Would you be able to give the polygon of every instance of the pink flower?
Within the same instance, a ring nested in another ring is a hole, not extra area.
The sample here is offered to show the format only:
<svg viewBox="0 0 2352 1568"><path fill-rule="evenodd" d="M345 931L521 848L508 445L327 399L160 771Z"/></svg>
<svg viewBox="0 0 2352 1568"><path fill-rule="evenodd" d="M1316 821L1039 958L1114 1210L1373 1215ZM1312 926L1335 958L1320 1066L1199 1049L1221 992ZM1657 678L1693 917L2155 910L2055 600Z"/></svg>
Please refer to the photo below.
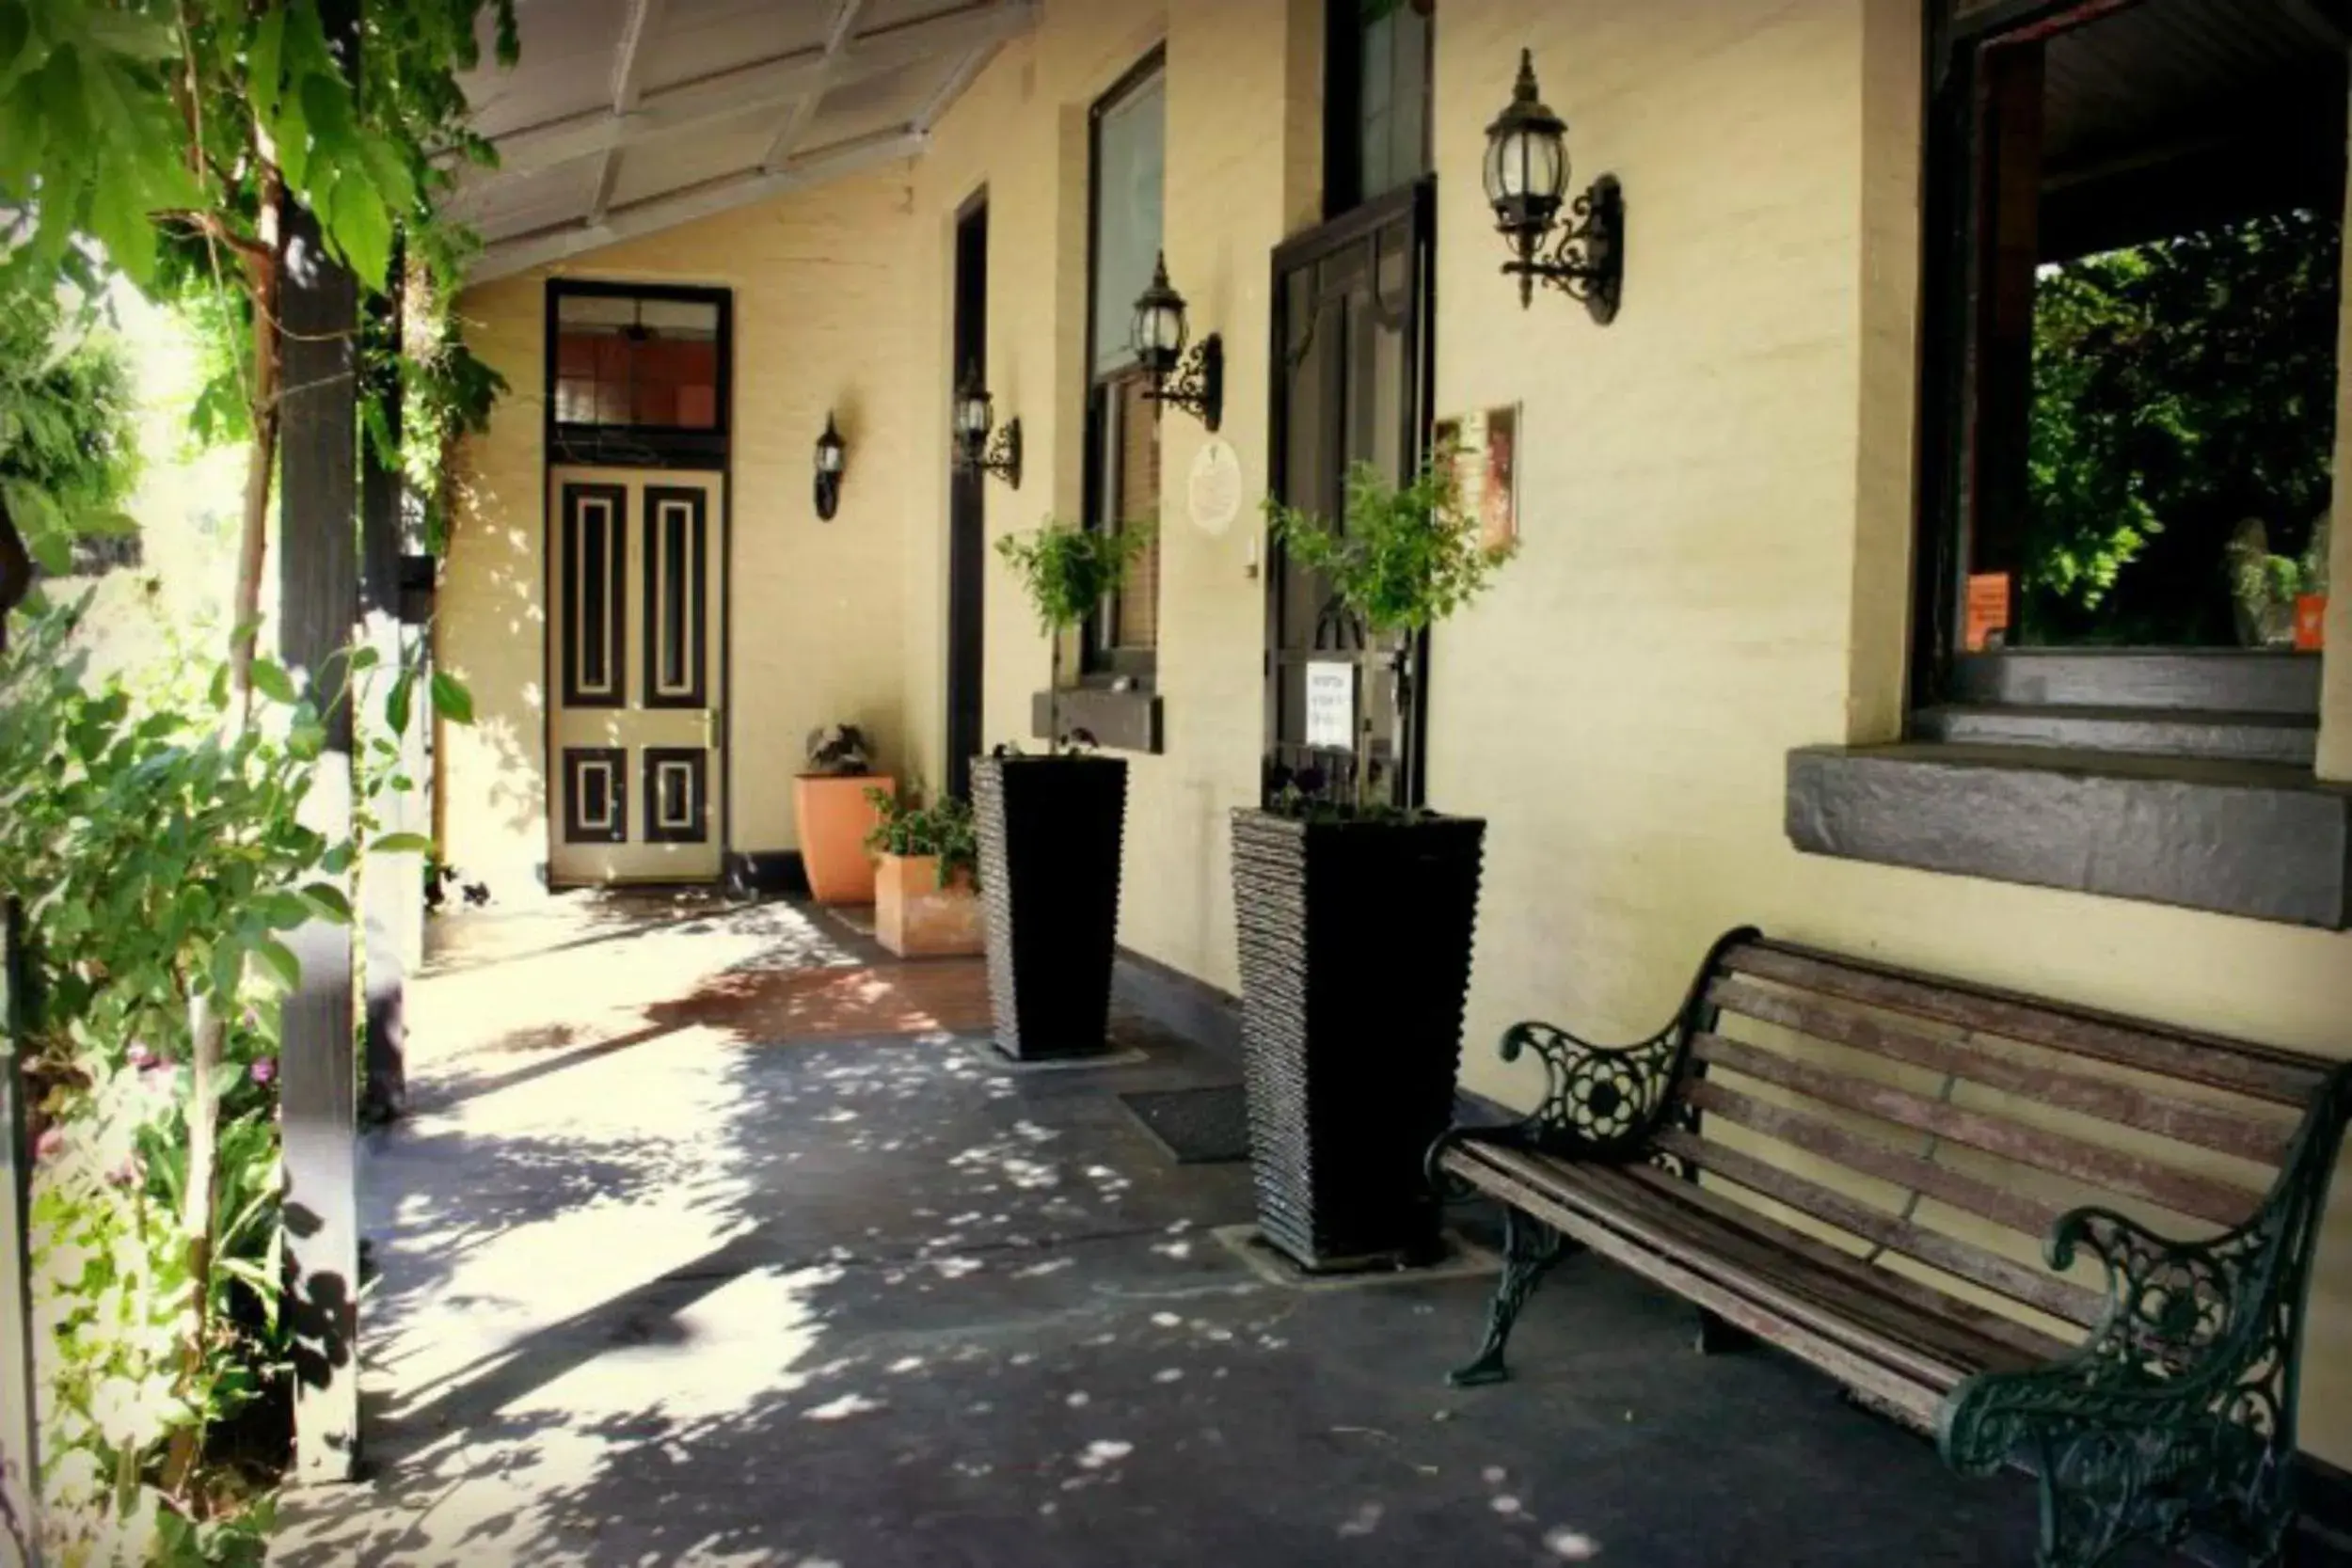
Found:
<svg viewBox="0 0 2352 1568"><path fill-rule="evenodd" d="M64 1149L66 1139L62 1128L53 1125L43 1130L35 1142L34 1156L37 1161L43 1161L55 1158Z"/></svg>
<svg viewBox="0 0 2352 1568"><path fill-rule="evenodd" d="M266 1085L274 1080L277 1074L277 1061L267 1057L255 1060L250 1066L249 1075L254 1083Z"/></svg>
<svg viewBox="0 0 2352 1568"><path fill-rule="evenodd" d="M134 1043L126 1051L126 1059L132 1067L142 1069L151 1068L157 1064L158 1059L154 1052L144 1043Z"/></svg>

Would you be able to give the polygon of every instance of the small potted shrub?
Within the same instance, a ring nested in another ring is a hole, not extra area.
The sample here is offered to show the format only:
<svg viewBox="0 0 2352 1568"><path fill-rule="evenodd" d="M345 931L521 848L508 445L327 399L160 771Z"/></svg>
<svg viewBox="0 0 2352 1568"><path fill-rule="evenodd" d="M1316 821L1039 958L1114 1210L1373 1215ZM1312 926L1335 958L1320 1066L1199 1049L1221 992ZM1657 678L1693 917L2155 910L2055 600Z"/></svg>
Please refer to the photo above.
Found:
<svg viewBox="0 0 2352 1568"><path fill-rule="evenodd" d="M876 937L885 948L901 957L969 956L983 951L983 927L976 888L977 848L970 806L950 797L926 807L914 794L903 799L875 787L867 795L880 818L865 844L876 857Z"/></svg>
<svg viewBox="0 0 2352 1568"><path fill-rule="evenodd" d="M866 904L875 901L874 863L865 846L878 817L870 795L892 793L895 781L872 772L868 740L855 725L834 724L813 729L805 741L806 767L794 782L795 813L803 863L812 896L821 904Z"/></svg>
<svg viewBox="0 0 2352 1568"><path fill-rule="evenodd" d="M1010 1057L1031 1059L1083 1055L1104 1051L1116 936L1126 784L1125 762L1090 753L1060 729L1064 638L1099 610L1148 536L1138 525L1094 531L1050 521L1037 531L1000 539L997 551L1017 574L1051 645L1047 752L1029 756L1005 747L974 764L973 789L992 1005L997 1047Z"/></svg>
<svg viewBox="0 0 2352 1568"><path fill-rule="evenodd" d="M1374 802L1359 766L1354 800L1332 800L1281 780L1269 806L1234 813L1232 854L1253 1166L1262 1234L1307 1269L1327 1270L1426 1260L1438 1247L1439 1212L1421 1175L1422 1155L1450 1122L1470 962L1485 822ZM1344 530L1268 501L1269 527L1295 564L1320 573L1337 604L1375 632L1416 636L1477 596L1511 548L1482 544L1477 522L1458 506L1450 454L1442 451L1401 489L1366 464L1349 473Z"/></svg>

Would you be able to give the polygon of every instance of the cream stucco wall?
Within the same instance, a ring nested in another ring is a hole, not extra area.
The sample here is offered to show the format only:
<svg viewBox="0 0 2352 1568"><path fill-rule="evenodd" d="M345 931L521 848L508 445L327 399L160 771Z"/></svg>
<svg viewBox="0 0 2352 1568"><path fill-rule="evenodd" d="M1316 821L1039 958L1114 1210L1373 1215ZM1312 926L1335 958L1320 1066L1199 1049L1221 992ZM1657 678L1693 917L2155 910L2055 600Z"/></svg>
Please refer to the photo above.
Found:
<svg viewBox="0 0 2352 1568"><path fill-rule="evenodd" d="M1197 334L1222 332L1229 368L1222 435L1236 449L1245 480L1242 521L1220 538L1184 520L1185 476L1207 434L1181 413L1164 420L1159 679L1168 740L1163 755L1132 757L1121 943L1229 990L1237 982L1226 857L1230 810L1256 800L1262 743L1263 582L1252 573L1262 546L1255 520L1265 481L1270 249L1316 219L1319 201L1321 7L1311 0L1195 0L1165 9L1153 0L1049 4L1041 29L994 63L940 124L915 177L917 299L926 309L911 325L916 350L917 447L910 513L908 705L925 772L939 777L944 736L947 381L953 224L965 200L985 186L990 209L989 382L1000 418L1022 419L1027 471L1021 490L985 484L990 539L1082 512L1088 113L1090 104L1156 44L1167 43L1166 257ZM1050 652L1009 577L992 556L986 586L987 672L984 733L989 740L1027 740L1030 695L1047 682Z"/></svg>
<svg viewBox="0 0 2352 1568"><path fill-rule="evenodd" d="M1912 522L1920 45L1915 0L1810 0L1756 8L1701 0L1443 0L1437 16L1438 411L1520 404L1523 550L1485 601L1437 634L1429 742L1431 801L1491 823L1465 1073L1471 1090L1524 1102L1534 1085L1496 1064L1488 1043L1510 1020L1543 1015L1606 1037L1656 1026L1710 938L1736 923L1905 963L2327 1053L2352 1054L2352 938L2145 905L1797 855L1782 833L1784 756L1793 745L1889 738L1901 725ZM1081 507L1087 105L1158 41L1168 46L1167 253L1198 332L1222 331L1230 365L1225 429L1245 472L1245 521L1219 538L1184 521L1184 475L1204 436L1181 415L1165 423L1160 675L1168 750L1133 759L1121 943L1224 989L1235 985L1226 818L1256 797L1262 729L1263 538L1251 519L1265 476L1269 250L1316 217L1321 8L1315 0L1047 0L1041 26L981 72L912 169L813 191L581 261L580 273L727 283L739 290L737 847L788 845L787 791L801 730L827 716L877 721L896 761L934 781L943 773L951 255L957 211L984 187L991 204L989 388L1026 437L1025 485L985 484L990 539ZM518 388L474 463L485 492L459 534L443 597L443 654L471 677L485 724L448 736L453 857L544 841L539 768L539 288L532 277L469 295L480 342ZM1534 47L1547 97L1568 116L1579 180L1614 171L1629 205L1625 309L1606 330L1554 294L1521 311L1477 185L1480 140L1523 45ZM2320 1455L2352 1464L2352 1180L2333 1206L2315 1289L2304 1439ZM985 738L1022 738L1048 648L993 556L987 573ZM834 399L853 446L842 519L820 527L805 508L806 448ZM2352 775L2352 660L2337 660L2328 685L2325 767ZM2350 529L2338 533L2338 577L2352 571Z"/></svg>
<svg viewBox="0 0 2352 1568"><path fill-rule="evenodd" d="M1522 551L1486 602L1439 632L1431 695L1430 799L1491 821L1469 1035L1469 1086L1524 1102L1535 1085L1492 1060L1484 1044L1518 1017L1550 1016L1602 1037L1652 1028L1671 1011L1705 942L1735 924L1947 973L2344 1057L2352 1052L2352 938L2116 900L1798 855L1782 833L1784 754L1796 744L1886 738L1899 721L1910 537L1917 159L1917 8L1907 0L1820 0L1760 9L1689 0L1533 7L1520 0L1445 0L1438 23L1438 408L1522 404ZM1625 309L1605 331L1556 297L1525 311L1489 267L1500 252L1474 181L1482 133L1523 44L1535 48L1547 98L1570 119L1580 181L1608 169L1624 180L1629 214ZM2352 1460L2352 1180L2339 1184L2315 1287L2305 1408L2305 1444L2339 1463ZM2352 731L2352 682L2336 679L2328 697L2331 745Z"/></svg>
<svg viewBox="0 0 2352 1568"><path fill-rule="evenodd" d="M736 339L732 495L730 848L758 853L795 847L789 778L800 769L806 731L827 721L859 722L877 739L884 767L906 760L901 570L911 419L903 309L910 171L902 164L818 191L787 197L471 290L460 303L474 348L511 383L485 436L471 441L438 609L437 657L471 688L478 722L442 729L441 840L450 861L508 900L532 893L548 853L544 722L544 302L547 278L559 276L722 286L734 291ZM819 522L811 500L813 445L833 409L850 452L837 517Z"/></svg>

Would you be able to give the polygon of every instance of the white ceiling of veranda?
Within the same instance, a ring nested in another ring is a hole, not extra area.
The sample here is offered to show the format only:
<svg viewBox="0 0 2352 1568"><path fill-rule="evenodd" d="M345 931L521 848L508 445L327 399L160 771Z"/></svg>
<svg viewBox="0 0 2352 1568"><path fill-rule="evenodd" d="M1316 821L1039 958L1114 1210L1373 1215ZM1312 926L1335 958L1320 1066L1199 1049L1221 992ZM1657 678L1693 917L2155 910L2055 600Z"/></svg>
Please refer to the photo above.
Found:
<svg viewBox="0 0 2352 1568"><path fill-rule="evenodd" d="M453 204L486 241L471 275L477 280L503 276L919 152L934 122L1006 40L1033 25L1037 0L518 0L521 61L512 71L497 69L485 38L485 64L465 80L477 128L499 147L500 167L466 173Z"/></svg>

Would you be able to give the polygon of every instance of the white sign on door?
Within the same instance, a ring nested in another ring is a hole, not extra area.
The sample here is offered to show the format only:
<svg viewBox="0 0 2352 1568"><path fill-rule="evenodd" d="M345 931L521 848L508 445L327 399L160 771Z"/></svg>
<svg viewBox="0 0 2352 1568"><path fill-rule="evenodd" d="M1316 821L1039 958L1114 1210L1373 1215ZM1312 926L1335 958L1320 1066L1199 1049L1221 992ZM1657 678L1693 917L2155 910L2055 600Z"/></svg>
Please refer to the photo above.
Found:
<svg viewBox="0 0 2352 1568"><path fill-rule="evenodd" d="M1311 661L1306 667L1305 702L1305 742L1310 748L1352 750L1355 741L1357 665L1351 661Z"/></svg>

